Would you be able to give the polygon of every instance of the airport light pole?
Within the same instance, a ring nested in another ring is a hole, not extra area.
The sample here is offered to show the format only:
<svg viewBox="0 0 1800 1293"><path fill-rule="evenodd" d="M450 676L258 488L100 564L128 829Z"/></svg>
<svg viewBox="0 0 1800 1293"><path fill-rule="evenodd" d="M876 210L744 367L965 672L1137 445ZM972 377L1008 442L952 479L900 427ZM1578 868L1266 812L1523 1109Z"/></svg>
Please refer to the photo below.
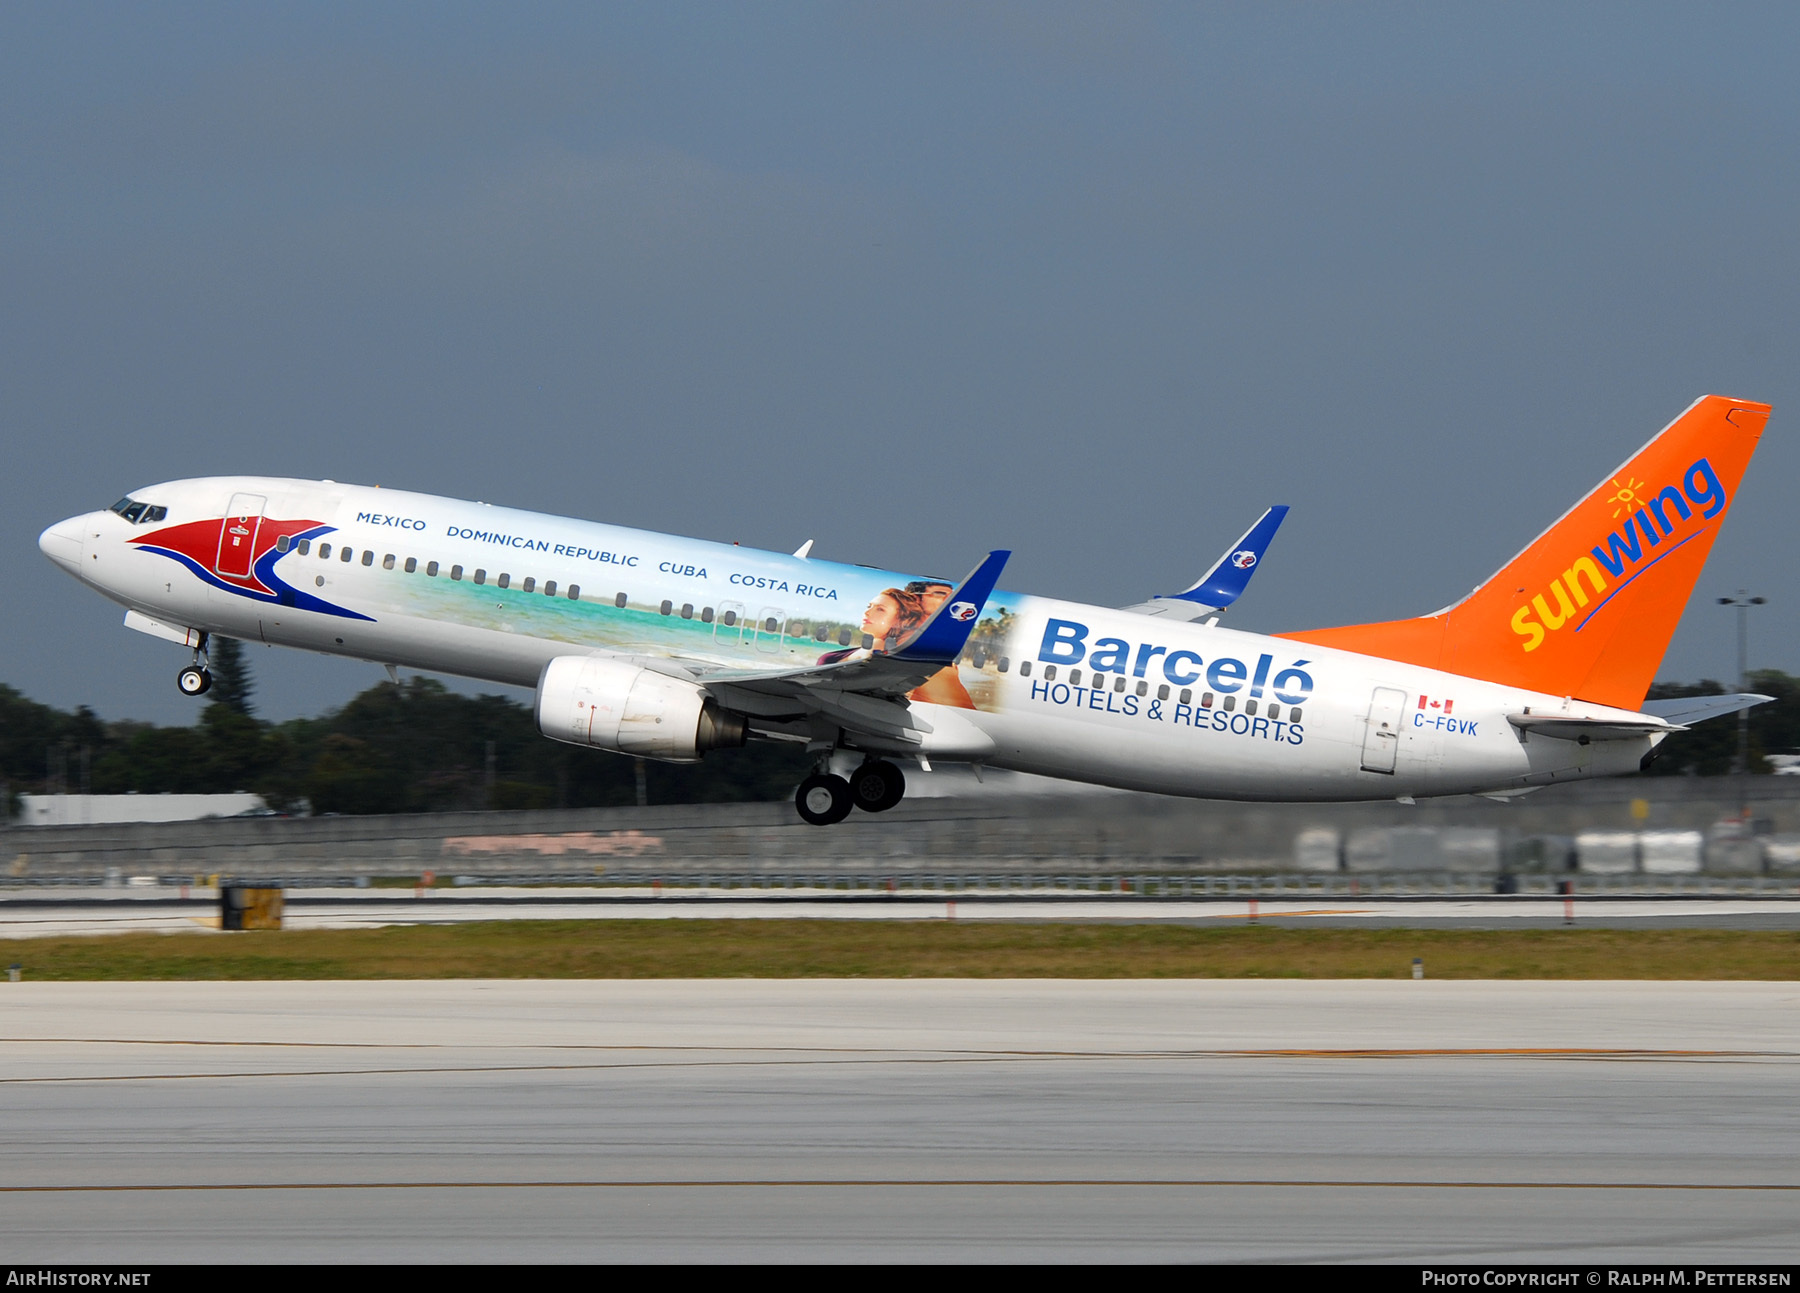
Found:
<svg viewBox="0 0 1800 1293"><path fill-rule="evenodd" d="M1735 597L1721 597L1717 599L1719 605L1735 607L1737 612L1737 639L1738 689L1741 694L1749 691L1747 676L1747 614L1750 607L1764 605L1767 599L1760 596L1748 596L1746 590L1740 589ZM1738 747L1732 770L1737 776L1748 773L1748 738L1749 710L1739 710L1738 721ZM1746 805L1745 818L1749 815Z"/></svg>

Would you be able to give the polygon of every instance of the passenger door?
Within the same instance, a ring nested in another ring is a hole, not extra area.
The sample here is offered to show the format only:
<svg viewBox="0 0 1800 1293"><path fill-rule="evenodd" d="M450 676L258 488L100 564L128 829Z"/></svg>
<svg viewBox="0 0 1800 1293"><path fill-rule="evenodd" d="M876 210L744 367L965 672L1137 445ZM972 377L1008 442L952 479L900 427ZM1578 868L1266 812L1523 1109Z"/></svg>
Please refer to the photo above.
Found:
<svg viewBox="0 0 1800 1293"><path fill-rule="evenodd" d="M1395 771L1402 718L1408 693L1395 688L1379 687L1373 691L1370 706L1366 715L1361 764L1362 770L1391 775Z"/></svg>
<svg viewBox="0 0 1800 1293"><path fill-rule="evenodd" d="M246 578L251 575L256 549L256 540L266 501L266 497L250 494L237 494L232 497L227 516L222 520L215 570L219 575Z"/></svg>

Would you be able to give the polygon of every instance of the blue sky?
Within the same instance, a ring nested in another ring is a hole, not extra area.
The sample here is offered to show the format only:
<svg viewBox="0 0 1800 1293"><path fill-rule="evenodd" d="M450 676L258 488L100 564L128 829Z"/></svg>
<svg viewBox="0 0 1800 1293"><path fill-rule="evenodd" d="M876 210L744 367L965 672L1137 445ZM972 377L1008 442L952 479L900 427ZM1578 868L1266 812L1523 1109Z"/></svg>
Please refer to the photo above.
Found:
<svg viewBox="0 0 1800 1293"><path fill-rule="evenodd" d="M1741 585L1771 598L1753 622L1752 663L1800 671L1800 604L1785 489L1794 480L1800 201L1799 9L1770 5L915 5L6 6L0 15L0 545L13 555L0 678L40 700L167 722L193 714L172 686L180 652L120 628L118 611L53 570L33 546L42 526L162 478L249 471L380 483L790 550L809 536L821 557L956 574L992 546L1014 547L1009 587L1115 605L1185 585L1270 502L1295 509L1234 620L1241 628L1282 629L1420 614L1464 594L1700 393L1767 399L1778 409L1663 672L1674 679L1730 673L1733 623L1712 599ZM264 713L318 713L381 677L375 666L256 652Z"/></svg>

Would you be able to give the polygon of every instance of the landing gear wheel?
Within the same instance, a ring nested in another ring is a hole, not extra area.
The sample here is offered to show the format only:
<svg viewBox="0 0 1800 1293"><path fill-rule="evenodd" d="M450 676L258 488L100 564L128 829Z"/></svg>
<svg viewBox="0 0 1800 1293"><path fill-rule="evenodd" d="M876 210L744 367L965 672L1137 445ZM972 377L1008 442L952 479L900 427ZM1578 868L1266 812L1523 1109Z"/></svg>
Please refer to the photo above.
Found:
<svg viewBox="0 0 1800 1293"><path fill-rule="evenodd" d="M897 805L905 794L905 780L900 768L891 762L880 760L873 760L863 764L852 773L849 779L851 793L857 807L869 812L883 812Z"/></svg>
<svg viewBox="0 0 1800 1293"><path fill-rule="evenodd" d="M796 807L802 818L812 825L830 825L841 821L850 814L853 804L850 784L843 778L835 775L814 773L802 781L796 793Z"/></svg>
<svg viewBox="0 0 1800 1293"><path fill-rule="evenodd" d="M209 670L196 666L190 666L181 670L178 676L178 688L186 696L199 696L208 691L212 685L213 680Z"/></svg>

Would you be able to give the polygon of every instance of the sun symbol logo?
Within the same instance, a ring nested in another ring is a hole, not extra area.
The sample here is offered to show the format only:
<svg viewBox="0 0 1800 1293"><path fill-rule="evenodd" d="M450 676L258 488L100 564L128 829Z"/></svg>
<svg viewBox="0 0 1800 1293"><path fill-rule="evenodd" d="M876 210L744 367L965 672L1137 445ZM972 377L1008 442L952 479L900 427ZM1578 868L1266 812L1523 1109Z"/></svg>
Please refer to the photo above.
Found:
<svg viewBox="0 0 1800 1293"><path fill-rule="evenodd" d="M1615 519L1642 506L1643 502L1638 493L1645 487L1644 482L1628 477L1625 483L1616 478L1611 481L1617 488L1617 493L1606 501L1618 505L1612 514Z"/></svg>

